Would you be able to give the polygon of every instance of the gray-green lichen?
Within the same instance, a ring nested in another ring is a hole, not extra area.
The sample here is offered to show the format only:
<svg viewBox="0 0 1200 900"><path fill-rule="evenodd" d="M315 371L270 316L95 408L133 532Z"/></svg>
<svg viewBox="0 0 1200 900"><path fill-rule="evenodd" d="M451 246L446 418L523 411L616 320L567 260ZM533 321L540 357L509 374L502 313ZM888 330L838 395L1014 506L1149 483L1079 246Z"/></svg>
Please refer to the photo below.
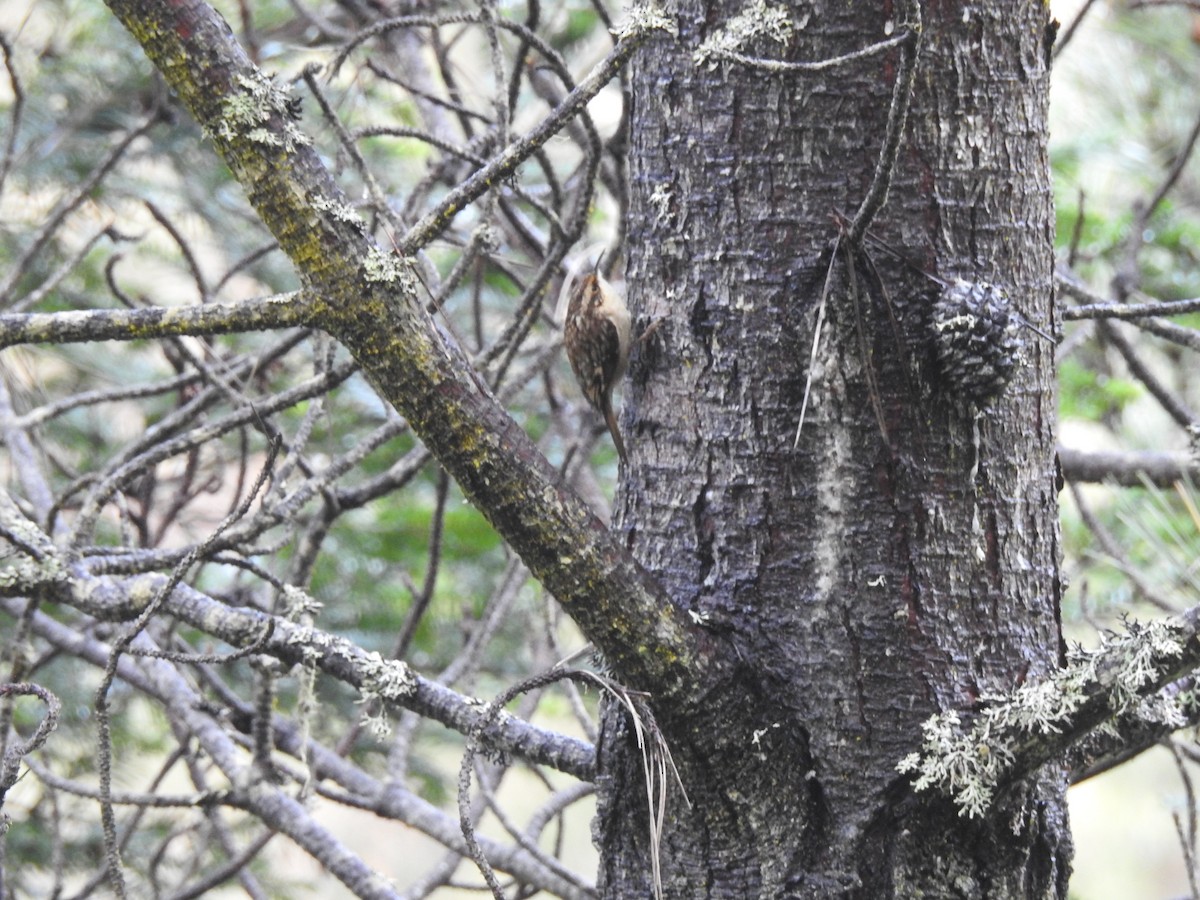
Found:
<svg viewBox="0 0 1200 900"><path fill-rule="evenodd" d="M6 559L0 559L0 595L8 596L21 593L31 593L42 587L63 581L68 576L57 556L47 556L40 560L35 560L22 553L12 555Z"/></svg>
<svg viewBox="0 0 1200 900"><path fill-rule="evenodd" d="M405 290L415 290L416 284L412 271L411 261L374 246L368 253L363 264L363 277L368 282L393 284Z"/></svg>
<svg viewBox="0 0 1200 900"><path fill-rule="evenodd" d="M373 651L360 661L359 667L361 679L359 703L364 705L363 722L377 737L385 737L391 732L391 725L387 718L385 702L377 704L372 701L398 701L411 694L416 685L412 672L404 662L397 660L384 660L379 653Z"/></svg>
<svg viewBox="0 0 1200 900"><path fill-rule="evenodd" d="M410 695L415 688L416 682L410 669L402 660L384 660L378 652L373 651L358 663L361 679L360 692L365 700L377 698L387 701L398 701Z"/></svg>
<svg viewBox="0 0 1200 900"><path fill-rule="evenodd" d="M616 23L611 32L616 39L622 39L648 31L661 30L673 35L677 35L678 31L674 21L655 3L650 2L644 4L631 6L624 17Z"/></svg>
<svg viewBox="0 0 1200 900"><path fill-rule="evenodd" d="M309 144L309 139L293 120L293 104L289 87L278 85L273 78L256 69L249 75L238 75L234 81L242 90L231 94L225 100L217 129L220 136L228 142L243 138L255 143L289 150Z"/></svg>
<svg viewBox="0 0 1200 900"><path fill-rule="evenodd" d="M321 659L323 653L332 649L333 639L329 634L305 625L299 625L292 628L287 635L286 644L298 647L303 660L307 663L314 663Z"/></svg>
<svg viewBox="0 0 1200 900"><path fill-rule="evenodd" d="M44 586L64 581L68 576L52 542L35 524L22 514L17 505L7 493L0 491L0 533L9 538L0 537L0 595L11 596L33 592Z"/></svg>
<svg viewBox="0 0 1200 900"><path fill-rule="evenodd" d="M298 586L288 584L284 585L281 595L285 610L286 617L292 621L302 621L314 615L322 609L323 604Z"/></svg>
<svg viewBox="0 0 1200 900"><path fill-rule="evenodd" d="M366 232L366 222L349 203L343 200L332 200L323 196L318 196L312 202L313 209L326 214L336 221L351 225L362 234Z"/></svg>
<svg viewBox="0 0 1200 900"><path fill-rule="evenodd" d="M1008 695L984 695L981 699L988 704L973 720L970 731L963 731L959 714L952 711L933 716L923 724L922 748L901 760L896 770L917 776L913 784L915 791L936 790L952 797L962 816L983 816L993 801L995 788L1015 759L1015 748L1032 736L1059 733L1071 725L1071 717L1093 696L1098 685L1107 691L1114 715L1130 714L1149 721L1183 725L1184 718L1178 699L1157 694L1145 699L1140 692L1162 679L1162 662L1180 656L1184 650L1178 625L1162 620L1145 624L1131 623L1125 634L1103 636L1099 649L1073 651L1066 667L1045 680L1026 683Z"/></svg>
<svg viewBox="0 0 1200 900"><path fill-rule="evenodd" d="M694 51L693 60L696 65L714 68L722 58L739 51L753 39L764 35L778 43L785 44L793 35L793 24L790 11L786 7L770 5L764 0L751 0L739 14L727 21L723 27L716 30Z"/></svg>

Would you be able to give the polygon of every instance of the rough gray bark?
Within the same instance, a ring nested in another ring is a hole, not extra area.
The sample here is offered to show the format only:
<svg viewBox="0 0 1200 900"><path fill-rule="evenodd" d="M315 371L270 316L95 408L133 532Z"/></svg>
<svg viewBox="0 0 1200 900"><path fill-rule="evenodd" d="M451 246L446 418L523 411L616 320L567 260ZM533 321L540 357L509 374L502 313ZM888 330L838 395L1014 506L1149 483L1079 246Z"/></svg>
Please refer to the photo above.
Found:
<svg viewBox="0 0 1200 900"><path fill-rule="evenodd" d="M693 806L675 797L663 849L667 897L1065 897L1070 855L1062 771L1056 769L1006 791L987 819L967 821L950 804L912 796L894 766L919 742L921 721L938 710L962 709L1059 664L1059 550L1054 462L1055 403L1051 348L1028 333L1012 384L982 415L936 380L927 319L938 284L878 251L855 268L856 300L841 253L835 261L817 365L808 371L817 310L835 236L834 210L854 213L876 168L897 62L896 49L820 73L779 75L729 63L698 67L691 54L745 2L678 3L678 41L656 41L637 55L634 68L628 280L631 305L640 324L666 317L654 336L634 351L622 423L630 453L616 514L629 545L679 605L704 621L731 672L725 682L700 684L690 700L657 711ZM1045 328L1052 314L1052 203L1045 141L1048 77L1045 3L929 4L909 121L889 197L872 230L930 273L1003 285L1020 314ZM608 897L647 896L649 869L639 765L612 725L601 753L601 882ZM885 37L889 5L863 1L792 9L795 34L784 46L762 39L742 52L795 61L844 55ZM794 447L806 376L814 388L803 433Z"/></svg>

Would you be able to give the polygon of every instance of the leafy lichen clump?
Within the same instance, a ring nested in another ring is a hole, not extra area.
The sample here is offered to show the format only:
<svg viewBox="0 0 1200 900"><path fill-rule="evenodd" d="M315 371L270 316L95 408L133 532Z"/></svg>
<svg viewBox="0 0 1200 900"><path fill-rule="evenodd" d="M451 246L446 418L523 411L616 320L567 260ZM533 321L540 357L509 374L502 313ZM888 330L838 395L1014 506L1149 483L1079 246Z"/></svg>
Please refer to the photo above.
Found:
<svg viewBox="0 0 1200 900"><path fill-rule="evenodd" d="M411 263L395 254L376 247L369 252L363 264L363 274L366 281L374 283L394 283L408 289L415 289L415 280L412 274Z"/></svg>
<svg viewBox="0 0 1200 900"><path fill-rule="evenodd" d="M1074 649L1066 667L1046 680L1026 683L1008 695L983 695L982 700L989 705L975 717L969 731L962 731L960 716L955 710L933 716L922 725L924 736L920 751L907 755L897 766L898 772L917 775L912 787L917 791L935 789L952 797L962 816L982 818L993 801L995 789L1015 759L1015 749L1030 736L1060 733L1069 726L1072 715L1100 688L1107 691L1114 715L1131 714L1150 721L1182 724L1183 718L1178 699L1155 695L1147 700L1141 690L1161 680L1163 660L1180 656L1183 650L1178 627L1167 620L1145 624L1131 623L1126 634L1104 637L1096 650Z"/></svg>
<svg viewBox="0 0 1200 900"><path fill-rule="evenodd" d="M315 209L328 215L332 219L352 226L361 233L366 233L366 222L358 212L345 200L332 200L326 197L319 197L313 199L312 204Z"/></svg>
<svg viewBox="0 0 1200 900"><path fill-rule="evenodd" d="M619 39L630 37L644 31L660 30L673 35L677 34L677 28L671 18L659 7L653 3L649 3L642 5L636 5L629 8L624 18L616 24L611 33Z"/></svg>
<svg viewBox="0 0 1200 900"><path fill-rule="evenodd" d="M384 660L378 652L372 651L361 664L360 698L357 702L364 705L363 723L378 737L385 737L391 732L391 726L386 715L386 704L373 701L397 701L411 694L415 686L415 680L407 664L398 660Z"/></svg>
<svg viewBox="0 0 1200 900"><path fill-rule="evenodd" d="M279 86L270 76L256 70L250 75L240 75L234 80L243 90L231 94L225 101L218 129L220 136L229 142L242 138L261 145L278 147L288 150L309 144L309 139L294 121L294 104L288 88Z"/></svg>
<svg viewBox="0 0 1200 900"><path fill-rule="evenodd" d="M384 660L378 652L372 650L360 664L362 679L360 691L364 699L378 698L390 701L397 701L411 694L416 683L411 671L407 664L399 660Z"/></svg>
<svg viewBox="0 0 1200 900"><path fill-rule="evenodd" d="M790 13L786 7L769 5L765 0L753 0L744 10L707 38L693 54L693 59L697 66L715 67L719 60L733 53L737 53L753 39L763 35L780 44L785 44L792 37L793 27Z"/></svg>

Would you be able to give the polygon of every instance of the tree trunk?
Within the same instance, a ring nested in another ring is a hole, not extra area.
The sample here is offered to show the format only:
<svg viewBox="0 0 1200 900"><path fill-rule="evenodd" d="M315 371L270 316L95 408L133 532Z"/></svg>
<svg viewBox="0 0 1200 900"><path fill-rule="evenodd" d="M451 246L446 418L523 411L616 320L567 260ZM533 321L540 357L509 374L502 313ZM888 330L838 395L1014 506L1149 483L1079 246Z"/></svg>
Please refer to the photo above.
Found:
<svg viewBox="0 0 1200 900"><path fill-rule="evenodd" d="M639 327L663 316L664 323L634 351L622 418L631 458L618 499L617 526L644 565L659 577L676 603L706 625L730 675L724 683L700 685L689 701L655 709L692 804L674 794L661 850L668 897L1065 897L1070 856L1063 773L1056 769L1002 791L986 817L968 819L948 801L913 794L895 764L919 744L922 722L937 711L971 707L1059 665L1059 549L1054 462L1053 348L1026 331L1010 385L992 402L973 403L937 372L930 317L942 285L931 276L999 285L1019 315L1047 330L1052 316L1053 214L1047 154L1048 10L1044 2L928 4L908 121L887 202L871 230L913 262L901 263L868 239L863 255L834 251L836 210L853 217L876 171L900 56L897 48L819 72L777 74L730 62L698 64L692 53L746 3L678 3L678 40L657 40L638 53L633 74L628 292ZM606 897L648 897L651 866L640 761L614 715L604 738L597 837ZM794 33L782 44L760 37L739 52L794 61L826 59L862 48L890 34L888 5L860 0L790 9ZM802 397L810 375L813 395L797 442ZM820 346L810 369L814 330L820 326Z"/></svg>

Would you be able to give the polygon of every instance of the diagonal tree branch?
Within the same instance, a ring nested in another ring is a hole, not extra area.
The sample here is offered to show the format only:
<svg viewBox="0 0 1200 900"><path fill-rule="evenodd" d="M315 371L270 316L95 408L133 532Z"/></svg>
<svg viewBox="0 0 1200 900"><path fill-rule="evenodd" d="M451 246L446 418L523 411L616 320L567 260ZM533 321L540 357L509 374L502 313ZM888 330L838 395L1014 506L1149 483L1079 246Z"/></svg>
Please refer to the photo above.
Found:
<svg viewBox="0 0 1200 900"><path fill-rule="evenodd" d="M406 260L385 253L374 244L295 121L295 106L285 92L252 64L217 12L199 0L170 4L145 0L110 0L110 5L203 128L314 296L314 320L345 344L385 398L397 408L463 490L610 661L613 670L636 687L675 699L702 696L707 678L715 676L717 654L702 650L712 638L689 622L584 503L575 496L475 374L462 350L436 327L417 295L417 285ZM632 28L620 45L622 55L648 37L655 24Z"/></svg>

